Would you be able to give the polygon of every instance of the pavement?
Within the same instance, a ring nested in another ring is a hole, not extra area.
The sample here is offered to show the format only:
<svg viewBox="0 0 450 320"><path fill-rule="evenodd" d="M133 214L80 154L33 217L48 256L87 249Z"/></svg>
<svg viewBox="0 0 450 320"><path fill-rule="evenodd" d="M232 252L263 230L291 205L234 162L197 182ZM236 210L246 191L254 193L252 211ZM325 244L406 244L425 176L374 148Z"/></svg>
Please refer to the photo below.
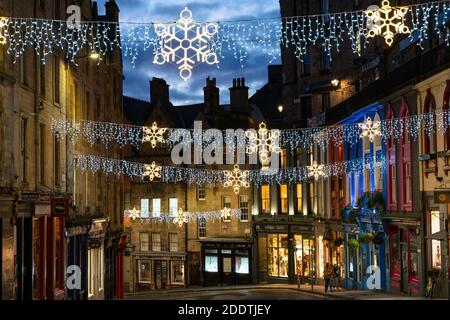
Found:
<svg viewBox="0 0 450 320"><path fill-rule="evenodd" d="M236 286L216 287L194 287L165 290L158 290L125 294L125 300L176 300L180 299L187 300L244 300L248 299L261 300L271 299L278 300L321 300L325 299L336 300L426 300L427 298L421 297L417 297L365 290L349 290L341 288L337 291L325 293L324 285L316 285L313 287L304 284L300 285L274 284L261 284L257 285Z"/></svg>

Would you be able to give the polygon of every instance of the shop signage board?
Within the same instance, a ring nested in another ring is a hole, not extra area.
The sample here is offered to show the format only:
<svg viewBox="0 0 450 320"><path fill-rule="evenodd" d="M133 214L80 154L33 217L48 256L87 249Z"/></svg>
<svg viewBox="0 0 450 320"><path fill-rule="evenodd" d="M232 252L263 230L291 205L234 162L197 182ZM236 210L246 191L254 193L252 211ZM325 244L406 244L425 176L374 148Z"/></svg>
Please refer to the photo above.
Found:
<svg viewBox="0 0 450 320"><path fill-rule="evenodd" d="M435 204L443 204L450 203L450 190L446 189L444 191L444 189L442 190L435 190L434 195L434 200Z"/></svg>

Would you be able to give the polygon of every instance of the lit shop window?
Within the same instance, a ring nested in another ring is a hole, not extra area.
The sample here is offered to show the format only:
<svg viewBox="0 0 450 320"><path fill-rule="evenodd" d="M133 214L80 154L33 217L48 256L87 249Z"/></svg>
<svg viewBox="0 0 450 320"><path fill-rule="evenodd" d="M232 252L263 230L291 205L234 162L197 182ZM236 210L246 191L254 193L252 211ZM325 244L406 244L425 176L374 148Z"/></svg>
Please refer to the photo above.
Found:
<svg viewBox="0 0 450 320"><path fill-rule="evenodd" d="M248 253L245 251L239 252L241 251L237 251L236 253L235 262L235 269L237 274L249 274L249 260L248 256L241 256ZM243 255L238 255L238 254L242 254Z"/></svg>
<svg viewBox="0 0 450 320"><path fill-rule="evenodd" d="M138 260L138 282L141 283L151 283L151 260Z"/></svg>
<svg viewBox="0 0 450 320"><path fill-rule="evenodd" d="M214 255L208 255L208 251L206 251L205 260L205 271L208 272L218 272L218 257ZM215 252L217 253L217 249ZM210 250L213 251L215 250Z"/></svg>
<svg viewBox="0 0 450 320"><path fill-rule="evenodd" d="M441 268L441 258L442 252L441 243L439 240L435 240L433 239L431 243L432 247L432 267L435 268ZM431 218L431 234L434 234L440 231L440 215L439 211L433 211L429 214L431 215L430 220Z"/></svg>
<svg viewBox="0 0 450 320"><path fill-rule="evenodd" d="M171 280L172 284L177 285L184 285L184 262L182 261L174 261L170 263L172 267L171 270Z"/></svg>
<svg viewBox="0 0 450 320"><path fill-rule="evenodd" d="M301 276L310 277L314 276L315 264L315 243L314 239L310 238L302 237L302 235L295 235L294 240L295 238L295 258L297 262L296 274Z"/></svg>
<svg viewBox="0 0 450 320"><path fill-rule="evenodd" d="M276 277L288 277L288 243L289 243L287 234L268 234L268 275Z"/></svg>

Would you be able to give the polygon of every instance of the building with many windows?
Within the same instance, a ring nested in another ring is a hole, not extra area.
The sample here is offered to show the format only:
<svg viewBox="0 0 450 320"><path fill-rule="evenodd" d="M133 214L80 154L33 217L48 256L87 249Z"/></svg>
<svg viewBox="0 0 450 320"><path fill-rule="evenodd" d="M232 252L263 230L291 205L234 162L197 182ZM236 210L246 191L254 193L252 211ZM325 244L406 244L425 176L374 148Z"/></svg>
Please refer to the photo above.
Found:
<svg viewBox="0 0 450 320"><path fill-rule="evenodd" d="M83 50L75 59L78 66L67 60L65 52L56 48L47 56L44 65L30 46L18 61L6 53L7 48L0 46L0 266L0 297L4 299L102 299L122 296L120 280L121 266L119 245L122 231L122 180L117 178L77 172L73 165L75 154L94 154L100 156L121 159L121 151L113 145L107 151L104 146L80 141L75 146L65 136L58 140L52 132L52 119L67 120L73 122L83 120L122 122L122 60L120 50L108 53L104 60L100 62L87 50ZM94 21L118 21L119 10L114 0L105 3L106 15L98 15L97 5L87 1L50 1L0 1L0 16L65 19L66 7L74 2L80 6L83 20ZM66 285L68 266L77 266L81 269L82 285L80 290L67 290Z"/></svg>

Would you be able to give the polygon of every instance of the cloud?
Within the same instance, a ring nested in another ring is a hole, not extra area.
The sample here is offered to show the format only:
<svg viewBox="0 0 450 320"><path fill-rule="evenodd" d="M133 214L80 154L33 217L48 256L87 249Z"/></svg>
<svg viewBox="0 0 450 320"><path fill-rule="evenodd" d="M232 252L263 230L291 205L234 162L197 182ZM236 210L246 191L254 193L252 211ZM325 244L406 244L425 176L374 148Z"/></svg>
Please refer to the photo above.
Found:
<svg viewBox="0 0 450 320"><path fill-rule="evenodd" d="M153 77L164 78L170 86L171 101L176 105L199 103L203 101L203 88L205 84L205 80L208 76L217 78L217 83L221 91L221 103L229 103L229 97L228 88L232 85L232 78L245 77L250 90L250 95L267 82L267 66L270 62L279 64L279 58L272 62L265 53L260 50L250 49L243 69L239 62L235 60L233 52L224 52L226 57L220 62L219 69L215 66L203 65L196 66L193 72L193 76L186 82L179 77L176 65L166 64L161 66L152 64L153 55L148 52L140 52L134 69L128 57L124 59L124 71L125 75L124 94L146 100L150 99L149 81ZM191 0L188 4L189 8L193 13L193 18L197 21L228 21L276 17L280 16L279 4L278 0L231 0L227 1L219 0ZM120 10L120 17L121 21L131 22L170 21L178 20L180 11L186 4L186 0L117 0ZM98 4L101 12L105 0L101 0Z"/></svg>

